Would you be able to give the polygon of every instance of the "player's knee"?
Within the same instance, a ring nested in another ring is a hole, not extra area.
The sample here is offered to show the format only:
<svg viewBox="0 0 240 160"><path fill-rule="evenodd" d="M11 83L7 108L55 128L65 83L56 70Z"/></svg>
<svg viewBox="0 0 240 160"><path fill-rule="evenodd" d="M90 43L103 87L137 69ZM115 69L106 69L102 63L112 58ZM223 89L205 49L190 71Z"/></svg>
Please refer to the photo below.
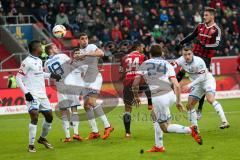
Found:
<svg viewBox="0 0 240 160"><path fill-rule="evenodd" d="M51 115L49 115L45 117L46 122L51 123L52 123L53 119L53 116Z"/></svg>
<svg viewBox="0 0 240 160"><path fill-rule="evenodd" d="M31 124L36 125L37 125L38 121L38 118L32 118L31 120Z"/></svg>
<svg viewBox="0 0 240 160"><path fill-rule="evenodd" d="M167 125L165 123L161 123L160 126L163 132L165 133L169 132L167 130Z"/></svg>

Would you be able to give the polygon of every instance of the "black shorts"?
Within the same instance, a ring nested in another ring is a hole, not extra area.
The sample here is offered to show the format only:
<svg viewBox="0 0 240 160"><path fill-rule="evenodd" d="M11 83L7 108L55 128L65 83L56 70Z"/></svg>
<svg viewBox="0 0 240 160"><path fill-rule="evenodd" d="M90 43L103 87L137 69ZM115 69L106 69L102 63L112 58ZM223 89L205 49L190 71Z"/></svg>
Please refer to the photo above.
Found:
<svg viewBox="0 0 240 160"><path fill-rule="evenodd" d="M124 86L123 91L123 100L125 105L130 105L131 107L134 103L134 94L132 90L132 86L130 85L126 86ZM149 86L146 84L142 84L144 85L140 85L139 88L139 93L146 92L144 91L149 90Z"/></svg>

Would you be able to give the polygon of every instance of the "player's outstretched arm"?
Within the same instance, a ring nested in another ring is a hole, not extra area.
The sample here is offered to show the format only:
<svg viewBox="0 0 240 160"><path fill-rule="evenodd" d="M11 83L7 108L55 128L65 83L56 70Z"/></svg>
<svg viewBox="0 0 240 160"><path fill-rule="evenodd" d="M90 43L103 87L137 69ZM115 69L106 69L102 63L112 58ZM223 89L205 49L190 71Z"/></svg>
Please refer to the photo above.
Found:
<svg viewBox="0 0 240 160"><path fill-rule="evenodd" d="M189 42L195 38L196 36L197 38L198 32L198 26L197 26L192 33L191 33L187 36L181 41L180 40L180 44L178 45L182 45Z"/></svg>
<svg viewBox="0 0 240 160"><path fill-rule="evenodd" d="M184 110L183 103L182 105L181 99L181 95L180 97L181 93L181 89L180 85L175 77L171 77L170 80L172 82L175 94L176 94L176 100L177 98L176 102L176 106L180 112L183 112Z"/></svg>

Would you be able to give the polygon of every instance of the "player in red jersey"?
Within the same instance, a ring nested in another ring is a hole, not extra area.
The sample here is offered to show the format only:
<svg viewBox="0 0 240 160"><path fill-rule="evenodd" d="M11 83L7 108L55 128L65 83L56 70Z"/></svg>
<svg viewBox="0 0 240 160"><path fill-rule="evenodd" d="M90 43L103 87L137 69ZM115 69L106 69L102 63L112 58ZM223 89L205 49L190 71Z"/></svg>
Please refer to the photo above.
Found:
<svg viewBox="0 0 240 160"><path fill-rule="evenodd" d="M208 69L210 70L211 59L215 54L216 50L220 47L219 46L221 39L221 30L215 22L214 20L215 18L215 10L214 8L206 7L204 11L204 23L199 23L193 32L186 37L181 41L179 45L180 47L184 44L189 42L194 39L196 39L196 41L194 44L193 50L194 55L201 57L205 62ZM204 95L199 102L198 111L198 118L202 117L201 116L202 108L204 103L205 95ZM184 72L179 72L178 76L177 74L178 81L182 81L181 80L184 75Z"/></svg>
<svg viewBox="0 0 240 160"><path fill-rule="evenodd" d="M135 104L138 106L140 102L138 95L138 91L136 94L132 89L132 84L135 78L138 74L138 69L141 64L147 59L145 55L141 53L143 53L144 45L138 42L135 42L133 46L133 51L123 57L122 60L121 64L123 75L123 87L124 85L123 92L123 99L125 106L125 112L123 116L123 118L125 129L126 135L124 135L128 138L131 137L130 127L131 121L131 117L132 105ZM139 89L140 90L145 93L148 99L148 109L151 110L152 108L151 93L149 88L147 84L143 80Z"/></svg>

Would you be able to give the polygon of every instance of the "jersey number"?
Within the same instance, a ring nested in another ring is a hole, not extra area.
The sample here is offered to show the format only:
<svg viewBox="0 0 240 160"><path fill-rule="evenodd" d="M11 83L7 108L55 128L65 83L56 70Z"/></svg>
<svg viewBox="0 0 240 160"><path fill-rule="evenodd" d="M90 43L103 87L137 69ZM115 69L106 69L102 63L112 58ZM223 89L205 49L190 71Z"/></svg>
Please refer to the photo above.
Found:
<svg viewBox="0 0 240 160"><path fill-rule="evenodd" d="M147 63L146 62L147 66L149 66L147 69L148 76L154 76L158 73L161 73L166 74L167 70L166 63L162 64L161 62L160 64L156 66L156 64L154 63Z"/></svg>
<svg viewBox="0 0 240 160"><path fill-rule="evenodd" d="M135 68L136 71L139 67L139 57L136 57L136 59L135 57L133 61L133 58L127 58L125 61L127 64L126 72L132 71L132 68Z"/></svg>
<svg viewBox="0 0 240 160"><path fill-rule="evenodd" d="M59 62L56 62L54 63L50 66L48 66L49 71L52 73L63 75L64 73L64 72Z"/></svg>

